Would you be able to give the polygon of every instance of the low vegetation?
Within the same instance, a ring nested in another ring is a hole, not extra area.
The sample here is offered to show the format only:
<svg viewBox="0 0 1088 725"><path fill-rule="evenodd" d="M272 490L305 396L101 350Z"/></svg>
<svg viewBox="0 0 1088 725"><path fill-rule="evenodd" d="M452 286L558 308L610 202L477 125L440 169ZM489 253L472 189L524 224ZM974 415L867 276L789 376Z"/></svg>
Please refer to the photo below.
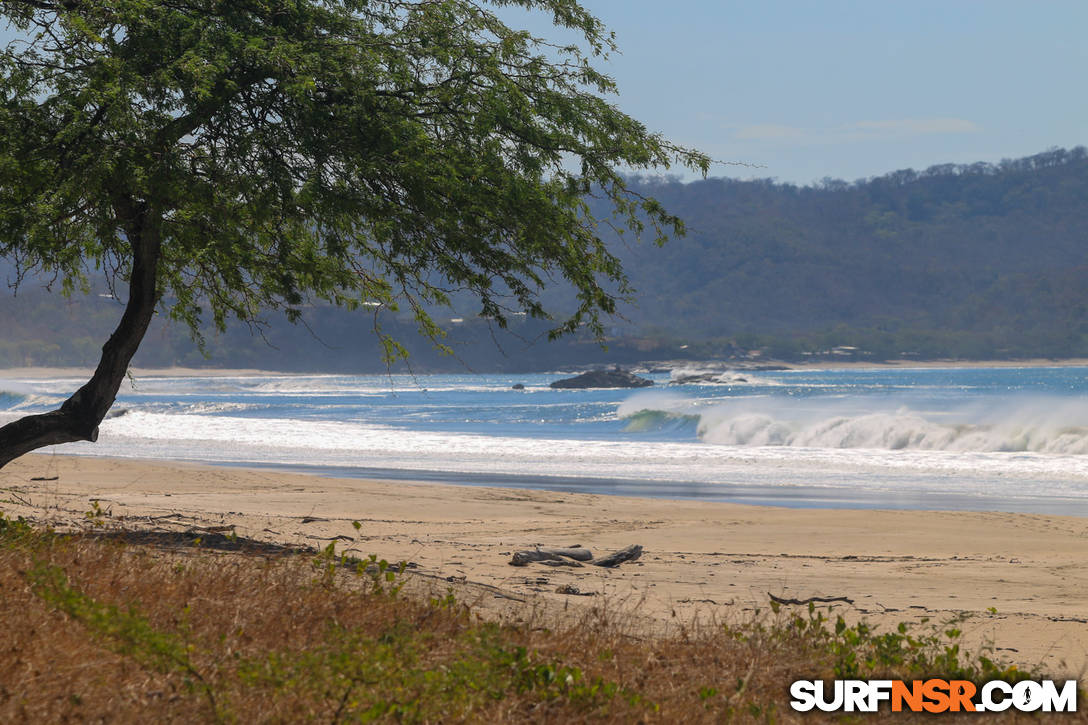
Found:
<svg viewBox="0 0 1088 725"><path fill-rule="evenodd" d="M812 606L794 611L774 605L747 622L651 633L633 626L630 619L595 607L561 625L545 626L542 617L512 625L486 621L444 587L429 594L402 588L412 575L383 561L344 559L333 552L286 552L221 536L221 541L157 542L105 530L65 537L18 520L0 519L0 621L6 636L0 661L0 722L666 722L777 721L798 719L788 706L788 685L795 679L878 676L1016 680L1031 675L961 651L955 622L877 632L864 623L849 624Z"/></svg>

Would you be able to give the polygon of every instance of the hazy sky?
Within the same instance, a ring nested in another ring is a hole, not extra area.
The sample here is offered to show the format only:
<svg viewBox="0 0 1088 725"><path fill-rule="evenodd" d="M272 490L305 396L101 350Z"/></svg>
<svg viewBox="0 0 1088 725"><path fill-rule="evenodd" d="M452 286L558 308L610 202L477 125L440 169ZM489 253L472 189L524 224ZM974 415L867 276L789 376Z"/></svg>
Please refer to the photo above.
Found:
<svg viewBox="0 0 1088 725"><path fill-rule="evenodd" d="M614 30L622 53L603 66L619 82L618 106L675 141L701 149L716 158L757 163L764 169L714 168L712 176L771 177L804 184L829 176L848 180L945 162L994 161L1033 154L1054 146L1088 145L1088 0L869 0L850 2L843 0L583 0L583 4ZM548 33L546 21L536 20L530 29Z"/></svg>
<svg viewBox="0 0 1088 725"><path fill-rule="evenodd" d="M676 142L703 150L717 159L751 162L763 168L714 167L711 176L769 177L806 184L828 176L848 180L948 162L994 161L1033 154L1054 146L1088 145L1088 0L583 0L583 4L615 31L621 52L600 66L620 84L616 105ZM544 36L569 41L574 36L558 34L544 16L507 11L511 21ZM0 39L11 37L0 27Z"/></svg>

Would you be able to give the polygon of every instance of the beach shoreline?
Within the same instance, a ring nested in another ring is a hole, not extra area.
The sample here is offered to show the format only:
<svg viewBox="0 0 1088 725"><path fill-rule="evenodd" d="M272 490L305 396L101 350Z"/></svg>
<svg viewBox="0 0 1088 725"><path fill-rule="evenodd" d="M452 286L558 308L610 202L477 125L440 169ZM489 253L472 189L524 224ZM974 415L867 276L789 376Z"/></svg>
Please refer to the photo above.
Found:
<svg viewBox="0 0 1088 725"><path fill-rule="evenodd" d="M1021 360L972 361L968 360L922 360L854 361L820 360L797 362L788 362L776 360L729 361L709 360L681 360L663 361L655 364L670 365L679 368L707 365L732 370L750 370L764 366L782 367L786 370L825 370L954 369L1088 367L1088 358L1056 359L1034 358ZM174 377L259 377L381 375L386 373L333 373L317 371L282 371L258 369L200 368L178 366L162 368L132 367L130 373L137 378ZM93 374L93 368L73 367L19 367L15 368L0 368L0 379L23 379L84 378ZM540 374L553 373L558 376L569 374L556 371L540 371ZM473 373L466 369L465 374Z"/></svg>
<svg viewBox="0 0 1088 725"><path fill-rule="evenodd" d="M246 539L321 548L332 543L340 553L410 561L431 580L500 591L491 604L508 608L512 599L546 607L597 606L604 602L662 623L729 621L767 611L770 595L797 599L844 596L854 603L836 605L836 613L890 627L899 621L952 619L963 611L972 615L962 627L975 646L994 641L997 656L1024 666L1039 665L1050 674L1079 676L1085 668L1088 645L1088 519L1063 516L977 512L804 509L413 482L322 477L279 471L139 460L30 454L0 469L1 511L65 530L88 527L87 511L99 510L105 524L139 529L172 526L179 530L226 529ZM642 559L616 569L508 565L513 550L576 544L604 553L637 543L646 549ZM556 592L565 585L594 595L577 597Z"/></svg>

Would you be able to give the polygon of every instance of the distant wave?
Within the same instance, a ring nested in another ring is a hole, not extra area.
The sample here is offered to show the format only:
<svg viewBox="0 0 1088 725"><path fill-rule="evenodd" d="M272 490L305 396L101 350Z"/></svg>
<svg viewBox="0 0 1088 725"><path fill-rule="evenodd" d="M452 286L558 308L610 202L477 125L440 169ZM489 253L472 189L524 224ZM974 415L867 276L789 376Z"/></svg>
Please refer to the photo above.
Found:
<svg viewBox="0 0 1088 725"><path fill-rule="evenodd" d="M9 410L14 408L25 400L27 396L24 394L4 390L0 390L0 410Z"/></svg>
<svg viewBox="0 0 1088 725"><path fill-rule="evenodd" d="M143 405L145 409L195 414L218 414L267 407L262 405L238 402L217 402L173 403ZM52 408L64 401L62 396L34 393L23 393L0 390L0 411L21 412L31 412L38 408Z"/></svg>
<svg viewBox="0 0 1088 725"><path fill-rule="evenodd" d="M671 370L667 385L693 385L726 386L743 385L780 386L780 382L759 377L750 372L744 371L713 369L697 367L682 367Z"/></svg>
<svg viewBox="0 0 1088 725"><path fill-rule="evenodd" d="M32 411L37 408L45 408L55 406L65 399L61 396L32 393L24 393L7 390L0 390L0 411Z"/></svg>
<svg viewBox="0 0 1088 725"><path fill-rule="evenodd" d="M1083 401L1017 401L998 409L977 406L947 411L923 413L904 407L888 411L866 412L837 410L848 406L829 402L821 409L803 408L784 401L754 401L693 411L691 400L659 399L661 406L642 407L636 399L623 404L617 414L628 423L625 431L638 432L658 429L681 422L694 427L695 435L704 442L719 445L752 447L773 446L836 449L867 449L969 452L1025 452L1065 455L1088 455L1088 405Z"/></svg>
<svg viewBox="0 0 1088 725"><path fill-rule="evenodd" d="M228 401L222 402L203 401L194 403L171 403L156 405L148 405L142 406L145 411L150 412L191 414L198 415L219 415L227 413L261 410L269 408L267 404Z"/></svg>

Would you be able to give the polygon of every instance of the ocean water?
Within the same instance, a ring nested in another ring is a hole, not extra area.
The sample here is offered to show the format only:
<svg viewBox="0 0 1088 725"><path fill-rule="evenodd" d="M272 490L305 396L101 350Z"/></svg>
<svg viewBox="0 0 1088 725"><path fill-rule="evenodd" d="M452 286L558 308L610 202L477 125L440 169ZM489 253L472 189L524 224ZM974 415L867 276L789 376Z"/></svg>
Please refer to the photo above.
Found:
<svg viewBox="0 0 1088 725"><path fill-rule="evenodd" d="M342 476L360 476L795 506L1000 510L1088 515L1088 367L1045 368L895 369L723 373L700 384L674 384L693 369L650 375L656 387L642 390L552 390L547 385L562 374L379 376L144 377L124 386L96 444L72 444L56 448L56 453L164 459L282 468ZM83 381L72 379L0 379L0 422L54 407Z"/></svg>

